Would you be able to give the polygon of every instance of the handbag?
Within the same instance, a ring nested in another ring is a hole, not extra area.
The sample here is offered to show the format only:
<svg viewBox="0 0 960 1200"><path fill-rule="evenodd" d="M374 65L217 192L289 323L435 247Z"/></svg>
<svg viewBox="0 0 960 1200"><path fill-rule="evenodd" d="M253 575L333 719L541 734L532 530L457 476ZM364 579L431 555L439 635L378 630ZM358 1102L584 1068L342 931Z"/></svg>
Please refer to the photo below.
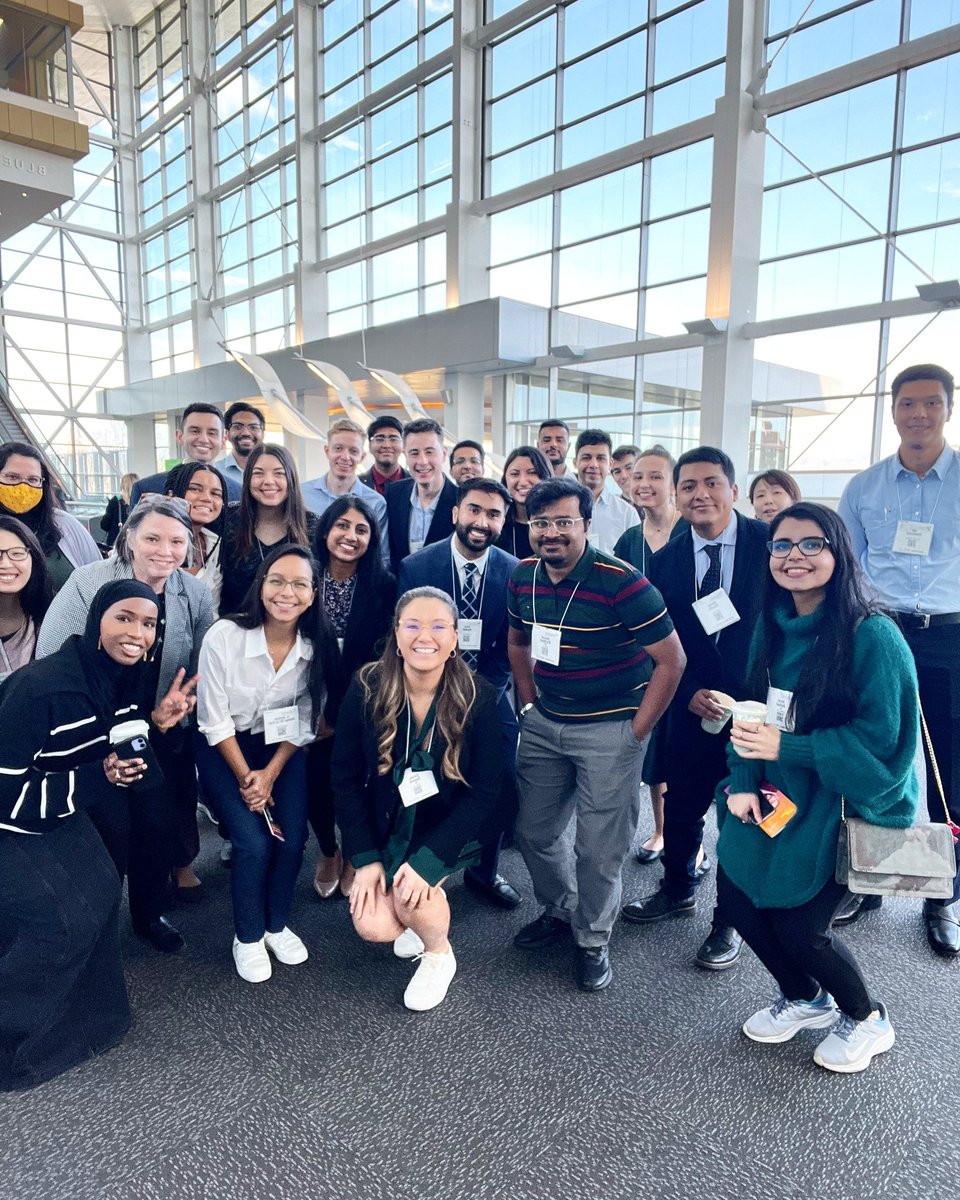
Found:
<svg viewBox="0 0 960 1200"><path fill-rule="evenodd" d="M927 822L904 828L881 827L861 819L846 816L845 799L841 796L841 824L837 851L836 880L854 893L869 895L944 898L952 894L957 865L954 831L930 734L921 708L920 712L921 724L935 779L944 810L946 823Z"/></svg>

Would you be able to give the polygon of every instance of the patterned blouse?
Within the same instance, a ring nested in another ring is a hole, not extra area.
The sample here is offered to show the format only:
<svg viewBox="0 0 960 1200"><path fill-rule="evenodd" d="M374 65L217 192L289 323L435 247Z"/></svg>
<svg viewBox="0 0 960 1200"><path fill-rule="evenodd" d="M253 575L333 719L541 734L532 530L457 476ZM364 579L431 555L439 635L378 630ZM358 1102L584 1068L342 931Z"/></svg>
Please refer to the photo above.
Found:
<svg viewBox="0 0 960 1200"><path fill-rule="evenodd" d="M336 580L325 569L322 586L322 601L324 610L333 625L338 638L345 638L346 628L352 606L356 585L356 574L343 581Z"/></svg>

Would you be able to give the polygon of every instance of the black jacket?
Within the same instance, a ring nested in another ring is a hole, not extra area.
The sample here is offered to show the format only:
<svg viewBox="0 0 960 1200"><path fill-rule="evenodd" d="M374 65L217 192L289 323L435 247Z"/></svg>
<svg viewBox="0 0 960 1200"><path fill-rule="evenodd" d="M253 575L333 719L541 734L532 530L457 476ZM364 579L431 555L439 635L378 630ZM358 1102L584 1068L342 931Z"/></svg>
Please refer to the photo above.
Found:
<svg viewBox="0 0 960 1200"><path fill-rule="evenodd" d="M387 506L388 532L391 567L394 575L398 575L401 561L410 554L409 533L411 501L411 494L415 484L412 478L388 484L385 490L385 498ZM453 532L452 511L457 504L458 488L451 480L445 478L427 535L425 545L436 543L450 536Z"/></svg>

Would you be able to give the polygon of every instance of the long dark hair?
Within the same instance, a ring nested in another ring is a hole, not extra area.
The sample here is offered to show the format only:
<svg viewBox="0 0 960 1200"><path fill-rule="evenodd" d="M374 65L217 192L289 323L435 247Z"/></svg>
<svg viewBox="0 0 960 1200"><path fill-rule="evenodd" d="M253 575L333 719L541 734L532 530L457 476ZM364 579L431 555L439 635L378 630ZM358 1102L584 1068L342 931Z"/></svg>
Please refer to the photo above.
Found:
<svg viewBox="0 0 960 1200"><path fill-rule="evenodd" d="M45 556L51 555L61 541L61 534L55 520L55 512L61 508L51 481L49 471L36 448L26 443L18 442L8 442L0 446L0 471L4 470L9 459L15 455L28 457L36 461L43 480L41 500L35 508L19 516L23 524L34 533L42 548ZM5 511L0 503L0 511Z"/></svg>
<svg viewBox="0 0 960 1200"><path fill-rule="evenodd" d="M0 512L0 530L7 532L18 538L29 551L32 559L32 569L30 579L18 595L20 606L26 617L32 621L38 630L53 597L52 580L40 542L33 532L19 519Z"/></svg>
<svg viewBox="0 0 960 1200"><path fill-rule="evenodd" d="M245 558L252 550L254 545L257 507L250 490L251 472L264 454L276 457L284 468L287 484L287 496L282 507L282 514L285 524L287 541L303 546L308 546L308 538L305 507L301 492L297 468L288 450L279 444L265 443L251 451L244 470L238 520L234 535L238 558Z"/></svg>
<svg viewBox="0 0 960 1200"><path fill-rule="evenodd" d="M814 522L827 539L835 560L834 572L826 586L818 639L804 661L791 708L797 733L806 733L814 729L839 726L851 721L859 697L854 685L853 660L855 633L862 619L880 610L865 595L862 575L843 521L833 510L816 503L800 502L778 513L770 524L770 540L774 539L782 522L789 518ZM783 640L783 634L774 617L774 609L792 601L767 570L760 619L760 637L747 682L747 694L752 697L766 696L768 685L768 670L779 654Z"/></svg>
<svg viewBox="0 0 960 1200"><path fill-rule="evenodd" d="M222 507L220 515L205 528L222 537L228 502L228 490L226 480L220 471L210 463L192 462L179 465L170 470L165 480L164 491L185 499L188 486L196 473L203 471L214 474L221 487L222 493Z"/></svg>
<svg viewBox="0 0 960 1200"><path fill-rule="evenodd" d="M298 618L297 631L312 644L313 652L308 681L315 723L323 711L331 687L336 681L339 668L339 659L335 634L323 612L320 597L320 580L317 562L308 548L294 544L283 544L273 548L263 559L245 598L243 610L224 617L248 631L265 625L267 616L262 599L263 582L280 558L294 556L301 558L310 568L314 593L313 602Z"/></svg>
<svg viewBox="0 0 960 1200"><path fill-rule="evenodd" d="M338 498L322 514L315 538L315 552L321 570L327 567L330 559L330 553L327 547L327 538L337 520L349 511L357 511L370 527L370 541L366 551L356 564L357 587L365 590L369 588L377 589L384 583L386 574L381 555L381 534L378 523L370 508L360 497L347 495Z"/></svg>
<svg viewBox="0 0 960 1200"><path fill-rule="evenodd" d="M547 458L538 448L528 445L522 445L515 448L507 455L500 483L506 488L506 471L517 458L523 457L528 458L541 481L553 479L553 471Z"/></svg>

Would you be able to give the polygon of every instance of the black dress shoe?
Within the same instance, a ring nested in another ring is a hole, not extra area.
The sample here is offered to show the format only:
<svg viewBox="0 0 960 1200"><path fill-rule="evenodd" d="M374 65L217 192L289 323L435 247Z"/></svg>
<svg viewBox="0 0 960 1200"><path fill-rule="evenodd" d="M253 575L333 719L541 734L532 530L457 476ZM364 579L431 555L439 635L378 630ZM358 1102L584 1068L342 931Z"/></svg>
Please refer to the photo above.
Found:
<svg viewBox="0 0 960 1200"><path fill-rule="evenodd" d="M943 957L954 957L960 954L960 901L949 902L945 903L927 899L924 903L924 916L928 941L934 952Z"/></svg>
<svg viewBox="0 0 960 1200"><path fill-rule="evenodd" d="M570 938L570 925L562 919L550 916L546 911L534 921L521 928L513 939L515 946L522 949L543 949L560 943Z"/></svg>
<svg viewBox="0 0 960 1200"><path fill-rule="evenodd" d="M647 865L659 861L662 856L662 850L654 850L648 849L641 845L635 853L635 858L637 862L643 865Z"/></svg>
<svg viewBox="0 0 960 1200"><path fill-rule="evenodd" d="M692 917L696 910L696 897L678 899L670 896L662 889L640 901L627 904L620 910L625 920L632 923L643 924L653 923L671 917Z"/></svg>
<svg viewBox="0 0 960 1200"><path fill-rule="evenodd" d="M863 896L856 893L848 893L841 905L835 914L831 923L835 927L841 927L852 924L863 915Z"/></svg>
<svg viewBox="0 0 960 1200"><path fill-rule="evenodd" d="M579 987L586 991L599 991L608 987L612 979L612 969L610 965L607 946L593 947L581 947L577 946L577 979Z"/></svg>
<svg viewBox="0 0 960 1200"><path fill-rule="evenodd" d="M516 909L522 902L522 897L516 888L500 874L496 874L492 880L484 880L477 878L468 869L464 874L464 883L472 891L493 905L503 909Z"/></svg>
<svg viewBox="0 0 960 1200"><path fill-rule="evenodd" d="M712 928L710 935L701 946L695 958L696 965L705 969L719 971L728 969L736 964L741 954L743 942L742 937L731 927Z"/></svg>
<svg viewBox="0 0 960 1200"><path fill-rule="evenodd" d="M141 938L148 941L159 951L166 953L178 953L184 946L184 940L181 934L165 917L161 916L156 920L143 927L135 927L134 932Z"/></svg>

